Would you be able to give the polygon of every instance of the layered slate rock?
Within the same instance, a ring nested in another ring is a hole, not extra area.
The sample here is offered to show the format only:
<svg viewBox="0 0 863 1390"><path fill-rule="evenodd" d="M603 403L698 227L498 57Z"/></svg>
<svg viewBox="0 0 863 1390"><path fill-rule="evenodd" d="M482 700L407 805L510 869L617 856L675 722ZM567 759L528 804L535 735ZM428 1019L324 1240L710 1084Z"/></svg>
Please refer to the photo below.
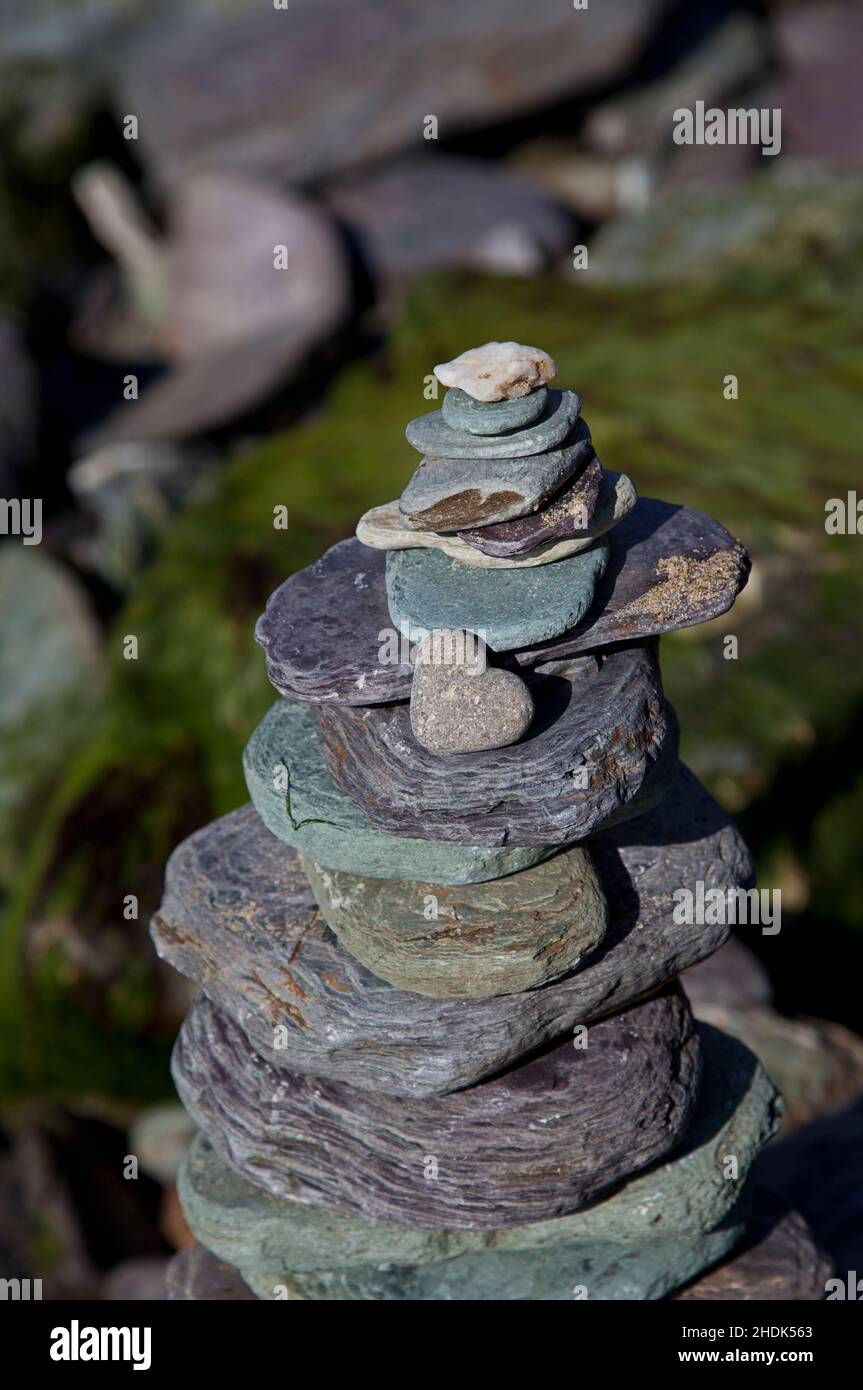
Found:
<svg viewBox="0 0 863 1390"><path fill-rule="evenodd" d="M747 1170L776 1125L776 1094L762 1068L743 1046L706 1027L701 1029L703 1077L696 1110L680 1147L665 1161L628 1180L601 1201L565 1217L485 1231L409 1227L342 1216L330 1210L279 1199L237 1174L200 1135L179 1174L180 1194L189 1223L200 1240L226 1260L236 1263L262 1298L272 1298L278 1285L297 1298L572 1300L574 1285L584 1285L590 1299L658 1299L722 1256L742 1237L748 1214ZM739 1157L739 1180L726 1180L721 1157L731 1151Z"/></svg>
<svg viewBox="0 0 863 1390"><path fill-rule="evenodd" d="M490 569L464 566L435 550L422 549L390 551L387 556L386 577L389 613L394 626L416 642L434 628L460 628L479 633L494 651L507 651L553 638L578 623L591 606L598 583L607 568L609 553L608 540L602 536L589 549L545 567Z"/></svg>
<svg viewBox="0 0 863 1390"><path fill-rule="evenodd" d="M605 481L603 492L604 511L608 511L608 496L620 474L604 472L595 453L587 462L574 480L531 515L490 526L465 530L458 537L464 544L486 556L512 561L529 553L537 548L583 536L600 504L600 486ZM635 501L635 489L628 479L631 497L630 511Z"/></svg>
<svg viewBox="0 0 863 1390"><path fill-rule="evenodd" d="M410 421L405 430L407 441L421 454L441 459L481 461L483 466L474 468L476 476L482 478L488 464L496 465L497 461L505 458L526 460L555 449L567 439L579 419L581 408L581 398L574 391L553 389L548 392L545 408L535 423L515 432L482 436L452 429L446 422L440 410L429 412Z"/></svg>
<svg viewBox="0 0 863 1390"><path fill-rule="evenodd" d="M164 900L150 928L159 954L194 981L245 1030L255 1050L271 1058L274 1065L401 1095L427 1097L471 1085L576 1026L629 1005L723 945L730 927L673 921L673 891L701 880L708 887L750 886L755 870L747 848L729 819L689 770L681 767L671 793L657 810L591 840L590 849L610 911L604 938L579 969L540 988L496 998L475 999L467 1009L462 1000L431 998L394 988L371 973L342 948L321 917L296 855L267 831L249 805L198 831L175 850L168 864ZM516 900L521 889L514 878L489 885L490 891ZM445 916L449 901L435 884L414 884L425 899L435 895ZM274 1050L275 1029L281 1029L279 1050Z"/></svg>
<svg viewBox="0 0 863 1390"><path fill-rule="evenodd" d="M768 1189L756 1188L752 1214L741 1244L726 1261L701 1276L674 1296L681 1301L819 1301L825 1298L825 1286L833 1271L832 1263L819 1249L804 1218Z"/></svg>
<svg viewBox="0 0 863 1390"><path fill-rule="evenodd" d="M676 724L662 693L656 642L644 642L605 653L598 670L581 662L563 663L558 673L532 685L535 712L532 725L520 743L496 750L446 756L428 752L413 736L409 707L401 704L364 708L330 705L321 708L320 719L324 756L333 778L379 827L395 835L425 835L428 839L502 846L563 844L586 836L626 808L640 792L658 798L668 786L663 777L654 792L650 783L664 752L676 758Z"/></svg>
<svg viewBox="0 0 863 1390"><path fill-rule="evenodd" d="M468 527L499 523L534 512L582 468L593 452L590 434L584 422L578 422L556 448L526 457L503 455L481 460L429 455L423 459L401 496L398 509L407 528L452 532ZM479 438L461 433L458 438Z"/></svg>
<svg viewBox="0 0 863 1390"><path fill-rule="evenodd" d="M601 942L607 919L606 900L587 851L577 845L535 867L488 884L432 890L428 883L374 879L331 871L304 859L303 864L323 917L345 948L374 974L398 988L437 998L486 998L531 989L572 971Z"/></svg>
<svg viewBox="0 0 863 1390"><path fill-rule="evenodd" d="M396 837L378 829L359 806L335 784L322 758L318 720L309 707L285 699L277 701L255 730L244 752L244 770L251 799L268 829L281 840L328 867L363 872L373 876L399 878L418 872L434 883L473 883L493 879L535 863L551 854L551 846L491 848L487 845L443 845L427 839Z"/></svg>
<svg viewBox="0 0 863 1390"><path fill-rule="evenodd" d="M367 705L409 699L412 675L409 646L385 639L396 638L387 604L385 578L386 556L352 538L336 545L311 566L287 579L272 595L256 627L256 637L266 653L269 679L282 694L308 701ZM728 609L747 580L750 564L746 549L721 525L701 512L641 497L631 514L609 532L610 559L589 613L576 628L545 644L514 653L517 664L528 667L624 640L636 639L705 622Z"/></svg>
<svg viewBox="0 0 863 1390"><path fill-rule="evenodd" d="M434 549L464 564L487 569L525 568L552 563L585 550L632 511L637 499L636 489L627 476L610 471L604 472L596 463L601 476L597 481L596 503L588 508L589 517L583 529L577 531L574 526L581 521L581 514L574 509L581 506L577 490L582 478L573 486L570 503L565 504L571 521L568 538L540 543L522 553L509 556L490 554L468 542L465 537L482 535L483 530L493 531L494 527L450 535L434 531L413 530L406 525L397 503L383 504L366 512L357 525L357 537L363 544L375 549L390 550L423 548ZM582 497L591 493L591 483L587 475L593 470L590 463L583 475L586 479ZM533 533L542 534L535 526Z"/></svg>
<svg viewBox="0 0 863 1390"><path fill-rule="evenodd" d="M287 1072L253 1052L241 1029L200 995L185 1021L173 1053L173 1074L181 1100L200 1128L237 1171L278 1196L372 1219L421 1226L484 1229L565 1215L588 1203L609 1187L663 1157L683 1136L696 1098L700 1067L696 1030L683 992L675 984L642 1004L589 1026L585 1047L568 1037L531 1059L466 1091L407 1104L402 1098Z"/></svg>

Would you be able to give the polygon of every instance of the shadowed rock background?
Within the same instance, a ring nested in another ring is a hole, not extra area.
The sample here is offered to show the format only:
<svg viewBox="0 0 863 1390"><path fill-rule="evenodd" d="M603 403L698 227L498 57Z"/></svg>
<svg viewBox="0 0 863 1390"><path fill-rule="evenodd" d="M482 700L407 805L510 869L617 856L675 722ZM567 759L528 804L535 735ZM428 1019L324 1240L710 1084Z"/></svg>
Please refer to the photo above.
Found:
<svg viewBox="0 0 863 1390"><path fill-rule="evenodd" d="M751 547L754 574L732 614L662 641L664 685L684 728L681 754L736 821L757 859L761 886L782 889L782 932L770 937L751 927L685 978L698 1016L746 1040L787 1095L785 1131L763 1156L764 1180L804 1214L841 1271L863 1267L863 1217L857 1184L863 1063L859 998L863 929L858 827L863 813L863 668L858 657L863 538L825 532L825 504L859 486L863 92L853 54L863 29L863 7L849 0L686 5L666 0L608 0L579 13L554 0L471 0L446 8L412 0L293 0L284 12L242 0L96 0L85 7L59 0L0 1L0 493L43 500L42 544L0 543L0 1275L43 1277L46 1296L159 1297L166 1256L189 1243L172 1182L190 1130L171 1093L167 1057L191 990L155 958L147 933L169 851L188 833L245 802L241 749L273 697L251 629L271 589L352 530L362 512L403 490L414 465L403 422L429 408L422 389L432 365L493 337L544 345L560 363L560 383L580 393L601 460L651 495L707 510ZM700 99L707 105L782 108L782 153L768 158L752 147L674 145L671 113ZM289 271L273 272L274 245L288 247ZM138 1181L123 1178L124 1156L138 1157ZM726 375L738 377L738 399L723 398ZM725 637L737 638L737 660L724 659Z"/></svg>

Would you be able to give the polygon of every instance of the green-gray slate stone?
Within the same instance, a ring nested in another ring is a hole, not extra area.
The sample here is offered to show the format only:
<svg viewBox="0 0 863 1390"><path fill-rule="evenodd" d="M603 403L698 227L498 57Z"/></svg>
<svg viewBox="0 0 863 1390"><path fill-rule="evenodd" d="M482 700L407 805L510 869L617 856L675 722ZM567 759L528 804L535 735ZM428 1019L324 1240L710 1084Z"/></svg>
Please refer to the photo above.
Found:
<svg viewBox="0 0 863 1390"><path fill-rule="evenodd" d="M437 884L462 884L489 881L540 862L553 852L552 847L484 847L444 844L392 835L377 829L354 801L336 786L323 760L317 716L307 705L284 698L277 700L255 730L244 752L244 769L250 796L264 823L274 835L318 863L334 869L380 878L417 878Z"/></svg>
<svg viewBox="0 0 863 1390"><path fill-rule="evenodd" d="M481 402L459 388L452 388L446 391L442 402L441 413L445 422L451 429L481 436L504 434L512 430L524 428L537 420L546 407L548 392L546 386L541 386L526 396L510 398L495 402Z"/></svg>

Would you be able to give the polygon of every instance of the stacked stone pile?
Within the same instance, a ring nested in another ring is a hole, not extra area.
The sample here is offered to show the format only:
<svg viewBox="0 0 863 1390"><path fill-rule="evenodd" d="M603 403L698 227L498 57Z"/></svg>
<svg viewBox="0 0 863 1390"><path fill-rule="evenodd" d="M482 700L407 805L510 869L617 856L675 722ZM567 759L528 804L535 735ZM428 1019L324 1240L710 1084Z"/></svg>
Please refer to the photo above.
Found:
<svg viewBox="0 0 863 1390"><path fill-rule="evenodd" d="M410 423L406 437L423 457L400 499L367 512L356 532L274 593L256 631L278 699L251 737L244 762L252 803L199 831L173 853L153 933L159 953L202 987L175 1048L175 1083L200 1132L180 1178L184 1213L199 1242L264 1299L658 1299L689 1284L757 1230L757 1252L723 1288L764 1280L773 1287L816 1289L822 1266L803 1225L784 1212L775 1238L761 1198L753 1216L750 1164L777 1127L781 1103L761 1066L740 1042L694 1020L677 974L720 948L727 926L674 921L675 889L751 887L753 862L732 824L677 756L677 720L662 691L657 635L713 617L730 606L748 576L747 553L717 522L684 508L638 498L630 479L600 466L576 393L552 389L557 366L542 350L494 342L436 368L443 408ZM204 1259L186 1260L170 1286L178 1298L233 1287Z"/></svg>

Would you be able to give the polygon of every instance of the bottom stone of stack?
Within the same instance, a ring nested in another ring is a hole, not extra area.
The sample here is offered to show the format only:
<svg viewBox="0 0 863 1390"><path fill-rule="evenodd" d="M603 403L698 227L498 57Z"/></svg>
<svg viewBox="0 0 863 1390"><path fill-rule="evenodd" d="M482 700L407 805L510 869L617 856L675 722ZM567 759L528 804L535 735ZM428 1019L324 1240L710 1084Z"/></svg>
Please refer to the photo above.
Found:
<svg viewBox="0 0 863 1390"><path fill-rule="evenodd" d="M706 1025L700 1029L704 1074L694 1117L673 1154L619 1186L605 1198L565 1217L490 1230L431 1229L373 1221L279 1198L236 1174L202 1136L196 1140L180 1174L180 1194L186 1218L198 1241L239 1270L248 1285L262 1299L365 1300L655 1300L665 1296L723 1258L744 1237L752 1199L745 1179L754 1158L778 1126L781 1102L762 1067L744 1045Z"/></svg>

